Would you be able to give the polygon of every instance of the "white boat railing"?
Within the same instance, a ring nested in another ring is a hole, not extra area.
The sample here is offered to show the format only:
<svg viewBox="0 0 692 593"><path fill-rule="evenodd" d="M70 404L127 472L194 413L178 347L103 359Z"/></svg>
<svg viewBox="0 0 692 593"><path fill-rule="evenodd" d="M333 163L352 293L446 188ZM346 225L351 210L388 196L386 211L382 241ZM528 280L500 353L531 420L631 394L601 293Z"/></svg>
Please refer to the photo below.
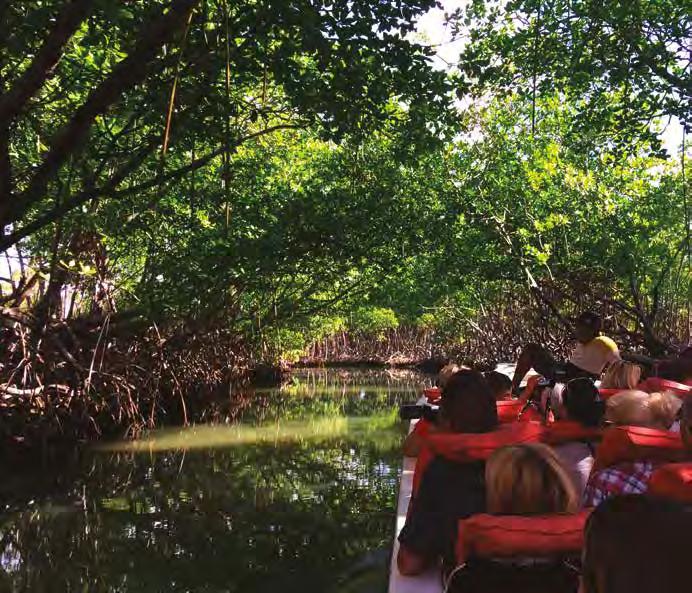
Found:
<svg viewBox="0 0 692 593"><path fill-rule="evenodd" d="M420 575L412 577L402 575L398 569L396 559L399 548L398 536L405 523L408 507L412 492L414 471L416 463L416 458L404 457L397 504L397 509L395 535L390 567L389 593L442 593L443 589L441 570L431 569ZM410 433L413 429L417 420L411 420L409 431Z"/></svg>

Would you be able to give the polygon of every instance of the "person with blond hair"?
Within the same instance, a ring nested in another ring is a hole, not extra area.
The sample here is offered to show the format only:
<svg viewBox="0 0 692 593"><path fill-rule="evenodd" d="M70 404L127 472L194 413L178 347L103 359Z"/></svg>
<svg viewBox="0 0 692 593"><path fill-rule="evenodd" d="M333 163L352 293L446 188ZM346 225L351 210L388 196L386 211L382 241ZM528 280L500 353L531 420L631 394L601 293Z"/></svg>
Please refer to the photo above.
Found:
<svg viewBox="0 0 692 593"><path fill-rule="evenodd" d="M600 387L604 389L623 389L630 390L635 389L641 380L642 368L638 365L621 360L615 360L607 368L601 380Z"/></svg>
<svg viewBox="0 0 692 593"><path fill-rule="evenodd" d="M485 475L487 512L497 514L528 515L558 513L573 513L579 510L579 498L568 470L554 451L547 445L535 443L504 447L494 452L486 463Z"/></svg>
<svg viewBox="0 0 692 593"><path fill-rule="evenodd" d="M617 425L624 425L639 426L664 430L669 430L672 425L681 405L681 400L671 393L649 393L638 390L625 390L609 398L606 403L606 420Z"/></svg>
<svg viewBox="0 0 692 593"><path fill-rule="evenodd" d="M670 429L683 402L671 393L648 393L636 390L628 390L617 394L608 399L606 406L606 420L616 425L626 425L665 430ZM589 478L584 494L584 506L597 506L612 497L627 494L644 494L648 489L648 483L658 464L650 460L638 460L622 462L595 472Z"/></svg>

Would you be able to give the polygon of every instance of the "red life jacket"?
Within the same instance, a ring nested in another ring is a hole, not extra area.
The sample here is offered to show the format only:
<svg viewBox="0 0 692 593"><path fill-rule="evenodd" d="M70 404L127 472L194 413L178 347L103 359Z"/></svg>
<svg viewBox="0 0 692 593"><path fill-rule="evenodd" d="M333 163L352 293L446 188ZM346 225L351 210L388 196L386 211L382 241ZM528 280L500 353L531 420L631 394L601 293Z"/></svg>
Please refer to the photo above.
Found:
<svg viewBox="0 0 692 593"><path fill-rule="evenodd" d="M593 471L609 467L618 463L645 460L665 462L679 461L684 455L683 444L679 433L635 426L618 426L609 428L604 432L602 441L597 449Z"/></svg>
<svg viewBox="0 0 692 593"><path fill-rule="evenodd" d="M692 394L692 386L656 377L650 377L641 383L637 388L650 393L654 392L669 391L678 396L683 397Z"/></svg>
<svg viewBox="0 0 692 593"><path fill-rule="evenodd" d="M584 527L591 510L586 509L576 514L557 514L534 516L478 514L459 522L456 549L456 561L459 566L472 557L495 558L522 557L549 557L579 553L583 545L584 537Z"/></svg>
<svg viewBox="0 0 692 593"><path fill-rule="evenodd" d="M597 428L586 427L577 422L568 420L559 420L545 427L541 438L542 442L551 445L558 445L576 441L585 441L592 442L601 440L603 436L603 429Z"/></svg>
<svg viewBox="0 0 692 593"><path fill-rule="evenodd" d="M423 437L423 447L417 459L413 482L413 494L417 492L423 474L427 466L436 455L460 463L486 460L494 451L504 446L530 442L536 442L540 440L543 428L540 424L527 422L502 425L495 431L487 433L430 433Z"/></svg>
<svg viewBox="0 0 692 593"><path fill-rule="evenodd" d="M518 399L511 399L509 400L501 400L496 402L498 417L498 421L501 423L508 423L516 420L524 406L524 402Z"/></svg>
<svg viewBox="0 0 692 593"><path fill-rule="evenodd" d="M599 394L603 400L605 400L620 392L625 391L625 389L617 388L618 389L610 388L598 388Z"/></svg>
<svg viewBox="0 0 692 593"><path fill-rule="evenodd" d="M424 389L424 395L429 403L434 404L438 403L441 397L441 390L438 386Z"/></svg>
<svg viewBox="0 0 692 593"><path fill-rule="evenodd" d="M680 463L664 465L655 471L649 483L649 492L654 495L674 500L686 504L692 504L692 462Z"/></svg>

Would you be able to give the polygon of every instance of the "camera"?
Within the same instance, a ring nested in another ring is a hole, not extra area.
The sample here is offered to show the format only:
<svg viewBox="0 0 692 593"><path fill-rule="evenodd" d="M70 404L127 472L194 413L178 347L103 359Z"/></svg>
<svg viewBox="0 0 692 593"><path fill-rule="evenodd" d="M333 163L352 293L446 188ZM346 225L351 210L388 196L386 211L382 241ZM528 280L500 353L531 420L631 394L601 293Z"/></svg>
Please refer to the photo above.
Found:
<svg viewBox="0 0 692 593"><path fill-rule="evenodd" d="M405 404L400 406L400 410L399 412L401 420L425 419L431 422L436 422L439 414L439 408L427 405L413 404Z"/></svg>

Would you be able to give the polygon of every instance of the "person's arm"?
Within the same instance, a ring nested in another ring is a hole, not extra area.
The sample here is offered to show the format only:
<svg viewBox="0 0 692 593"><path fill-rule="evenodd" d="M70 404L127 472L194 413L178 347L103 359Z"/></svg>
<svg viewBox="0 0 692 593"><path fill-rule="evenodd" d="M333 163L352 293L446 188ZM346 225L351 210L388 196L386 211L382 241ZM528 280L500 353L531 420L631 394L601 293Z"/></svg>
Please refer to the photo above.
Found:
<svg viewBox="0 0 692 593"><path fill-rule="evenodd" d="M397 556L397 565L401 573L408 576L419 574L435 564L441 556L444 544L444 517L441 500L444 495L445 486L437 458L433 459L425 471L416 495L411 500L411 506L404 526L399 536L400 547Z"/></svg>
<svg viewBox="0 0 692 593"><path fill-rule="evenodd" d="M403 444L403 452L405 456L412 457L417 457L420 452L422 445L422 437L414 431L409 433L405 440Z"/></svg>

